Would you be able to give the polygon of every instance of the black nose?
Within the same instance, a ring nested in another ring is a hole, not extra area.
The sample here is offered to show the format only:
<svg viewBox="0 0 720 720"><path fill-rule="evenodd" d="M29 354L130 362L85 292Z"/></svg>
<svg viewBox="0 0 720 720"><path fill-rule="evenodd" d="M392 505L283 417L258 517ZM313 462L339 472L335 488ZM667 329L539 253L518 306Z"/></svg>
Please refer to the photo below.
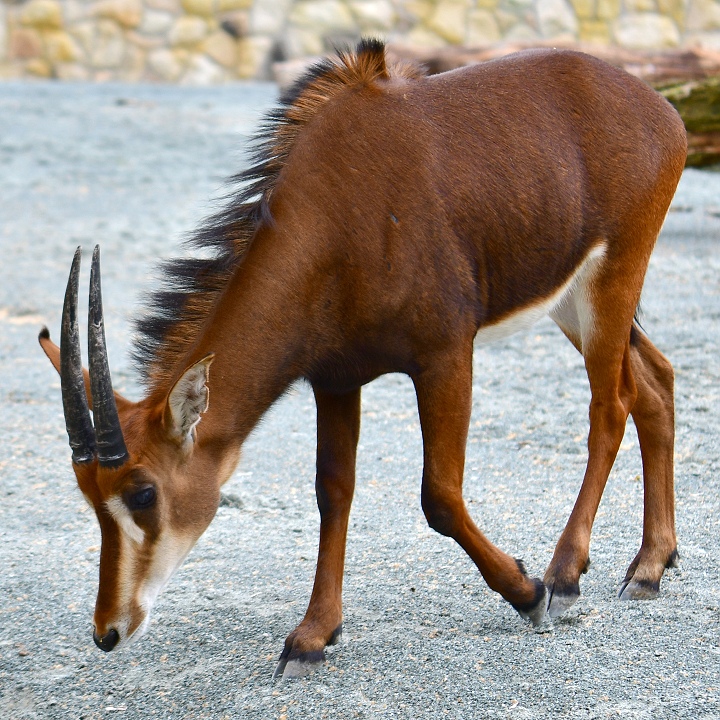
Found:
<svg viewBox="0 0 720 720"><path fill-rule="evenodd" d="M93 639L98 648L106 652L112 651L119 641L119 634L115 629L111 629L107 634L100 638L94 630L93 635Z"/></svg>

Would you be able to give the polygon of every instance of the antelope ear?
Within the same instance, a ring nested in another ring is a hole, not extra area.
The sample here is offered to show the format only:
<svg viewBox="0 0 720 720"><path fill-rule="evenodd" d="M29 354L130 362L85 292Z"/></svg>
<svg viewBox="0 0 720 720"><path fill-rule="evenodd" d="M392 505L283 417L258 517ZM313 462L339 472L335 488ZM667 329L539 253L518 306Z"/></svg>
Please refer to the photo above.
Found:
<svg viewBox="0 0 720 720"><path fill-rule="evenodd" d="M50 338L48 327L43 327L38 337L38 341L46 355L58 373L60 375L60 349ZM87 369L83 367L83 376L89 409L93 410L93 405L89 374ZM120 409L132 403L114 390L117 409Z"/></svg>
<svg viewBox="0 0 720 720"><path fill-rule="evenodd" d="M60 374L60 349L50 338L50 334L47 327L43 327L38 336L38 341L46 355L59 374ZM89 390L89 377L86 370L83 370L85 378L86 390Z"/></svg>
<svg viewBox="0 0 720 720"><path fill-rule="evenodd" d="M194 441L195 427L199 423L202 414L207 410L209 401L209 390L207 386L209 375L209 368L214 358L214 354L210 354L187 369L173 387L167 398L164 417L169 437L183 447L188 441Z"/></svg>

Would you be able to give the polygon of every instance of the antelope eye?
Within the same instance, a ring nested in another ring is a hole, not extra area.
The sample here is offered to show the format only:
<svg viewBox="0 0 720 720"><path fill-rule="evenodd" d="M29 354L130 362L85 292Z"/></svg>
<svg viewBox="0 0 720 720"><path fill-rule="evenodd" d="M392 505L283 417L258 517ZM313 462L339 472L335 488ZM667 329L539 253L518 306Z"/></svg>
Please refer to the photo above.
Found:
<svg viewBox="0 0 720 720"><path fill-rule="evenodd" d="M150 485L136 491L127 497L127 504L130 510L141 510L146 509L154 505L156 498L156 490L154 486Z"/></svg>

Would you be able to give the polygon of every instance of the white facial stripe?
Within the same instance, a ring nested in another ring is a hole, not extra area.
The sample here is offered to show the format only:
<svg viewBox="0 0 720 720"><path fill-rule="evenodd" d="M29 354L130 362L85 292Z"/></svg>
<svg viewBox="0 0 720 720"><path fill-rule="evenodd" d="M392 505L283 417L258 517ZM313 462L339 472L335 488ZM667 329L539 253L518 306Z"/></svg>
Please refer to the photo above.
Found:
<svg viewBox="0 0 720 720"><path fill-rule="evenodd" d="M155 545L149 570L142 580L135 576L137 565L135 561L136 545L125 533L121 533L117 572L117 605L125 611L108 624L119 632L120 639L117 649L127 646L142 637L149 627L151 610L157 598L182 563L194 544L196 538L179 536L166 532L160 537ZM141 607L145 616L140 624L128 635L132 620L131 609Z"/></svg>
<svg viewBox="0 0 720 720"><path fill-rule="evenodd" d="M156 599L180 566L195 543L196 538L189 536L176 535L166 530L161 536L155 546L149 571L138 596L138 602L148 615Z"/></svg>
<svg viewBox="0 0 720 720"><path fill-rule="evenodd" d="M128 631L131 621L131 617L129 613L129 601L132 596L134 581L132 570L133 551L136 547L135 541L128 537L125 532L121 532L119 554L116 571L117 575L118 606L127 609L125 613L115 619L112 625L117 631L120 637L117 649L126 644Z"/></svg>
<svg viewBox="0 0 720 720"><path fill-rule="evenodd" d="M106 501L105 505L123 532L136 543L141 544L145 536L144 532L134 521L129 510L121 498L117 496L113 496Z"/></svg>
<svg viewBox="0 0 720 720"><path fill-rule="evenodd" d="M107 622L107 627L115 629L120 637L120 641L115 648L119 649L127 643L127 636L132 620L130 603L134 593L134 587L137 582L133 574L134 557L137 549L137 543L122 528L118 538L119 544L117 551L116 564L114 568L116 575L116 591L115 606L123 609L122 614L114 617ZM114 512L109 505L113 501L123 502L115 496L106 504L121 528L123 523L117 518L121 513ZM140 529L132 523L139 531Z"/></svg>
<svg viewBox="0 0 720 720"><path fill-rule="evenodd" d="M129 619L121 617L116 625L122 639L117 648L122 647L134 642L143 636L149 627L151 610L157 598L182 563L194 544L196 538L178 536L165 532L155 545L149 573L138 589L134 588L129 584L120 586L123 597L123 607L128 607L134 596L136 605L142 608L145 616L139 626L128 637ZM129 580L133 582L132 578L123 577L123 581Z"/></svg>
<svg viewBox="0 0 720 720"><path fill-rule="evenodd" d="M532 305L522 308L495 324L481 328L476 336L476 340L481 343L489 343L509 336L519 331L527 329L544 317L571 300L579 287L586 287L588 279L594 272L600 260L604 257L606 250L606 243L601 243L592 248L578 268L562 286L553 294ZM583 337L586 333L585 325L590 335L592 322L592 317L583 317ZM588 308L583 307L585 313L590 312Z"/></svg>
<svg viewBox="0 0 720 720"><path fill-rule="evenodd" d="M134 523L130 512L119 497L115 496L106 501L106 506L120 528L117 562L115 569L117 574L116 597L115 607L121 610L118 615L106 622L108 627L116 629L120 637L117 649L125 647L143 636L150 625L150 612L157 598L181 564L197 540L196 536L175 534L165 529L152 545L150 561L139 564L137 557L138 550L145 537L145 532ZM145 615L138 625L132 629L137 621L138 609Z"/></svg>

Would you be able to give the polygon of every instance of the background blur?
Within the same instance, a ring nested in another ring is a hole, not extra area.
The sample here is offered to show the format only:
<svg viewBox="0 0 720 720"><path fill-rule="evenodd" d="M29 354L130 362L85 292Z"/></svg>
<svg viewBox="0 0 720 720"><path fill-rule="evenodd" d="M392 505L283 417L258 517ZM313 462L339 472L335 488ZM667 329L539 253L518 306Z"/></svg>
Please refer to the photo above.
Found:
<svg viewBox="0 0 720 720"><path fill-rule="evenodd" d="M635 49L698 47L720 50L720 0L0 0L0 79L34 76L67 80L161 81L193 85L213 85L236 79L273 79L276 64L322 54L339 45L353 44L363 35L377 36L404 47L424 49L457 45L486 46L501 42L521 43L542 40L577 41Z"/></svg>

